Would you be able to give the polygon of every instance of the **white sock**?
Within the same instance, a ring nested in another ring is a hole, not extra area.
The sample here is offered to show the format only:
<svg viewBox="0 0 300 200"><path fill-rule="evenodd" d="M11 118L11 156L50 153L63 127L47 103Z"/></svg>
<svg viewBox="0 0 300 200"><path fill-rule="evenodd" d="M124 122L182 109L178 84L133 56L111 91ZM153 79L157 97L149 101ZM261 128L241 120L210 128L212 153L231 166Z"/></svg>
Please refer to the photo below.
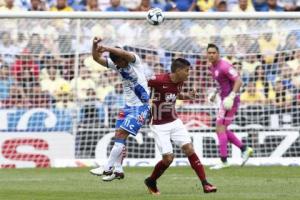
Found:
<svg viewBox="0 0 300 200"><path fill-rule="evenodd" d="M115 164L115 163L121 155L123 150L123 146L124 148L125 146L123 143L115 142L113 147L110 153L107 164L104 168L105 172L106 170L110 170Z"/></svg>
<svg viewBox="0 0 300 200"><path fill-rule="evenodd" d="M115 163L115 171L121 173L125 172L124 171L122 166L123 160L126 156L126 147L124 144L124 146L121 153Z"/></svg>

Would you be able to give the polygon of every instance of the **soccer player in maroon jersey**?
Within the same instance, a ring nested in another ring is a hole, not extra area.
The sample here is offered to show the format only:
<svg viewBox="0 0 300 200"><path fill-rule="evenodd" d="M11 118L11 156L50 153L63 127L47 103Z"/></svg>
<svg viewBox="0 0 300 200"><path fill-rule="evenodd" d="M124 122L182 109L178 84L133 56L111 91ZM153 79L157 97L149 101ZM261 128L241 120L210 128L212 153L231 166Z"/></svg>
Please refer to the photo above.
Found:
<svg viewBox="0 0 300 200"><path fill-rule="evenodd" d="M171 63L171 73L167 73L156 75L150 80L148 81L148 85L152 90L152 96L154 96L152 100L152 122L150 127L154 134L155 140L163 159L157 163L152 173L144 182L151 194L158 195L160 194L156 182L157 180L171 164L174 158L171 140L176 144L180 146L188 158L189 162L199 178L202 184L205 193L216 192L217 188L209 183L206 179L204 168L195 152L188 132L180 119L178 119L175 107L176 99L187 100L194 99L196 95L194 91L187 94L180 93L184 82L188 79L190 65L189 61L182 58L178 58Z"/></svg>
<svg viewBox="0 0 300 200"><path fill-rule="evenodd" d="M221 159L221 163L210 168L213 169L219 169L229 167L227 160L228 155L227 150L227 143L230 142L242 150L242 156L243 160L242 167L253 153L253 149L243 144L241 140L237 138L233 131L228 130L228 126L231 124L238 109L240 101L239 90L243 83L240 78L239 74L230 63L220 58L219 54L219 50L217 46L213 44L209 44L207 48L207 55L208 59L211 64L210 71L214 80L216 80L219 85L219 88L221 100L221 104L217 115L216 126L216 131L218 136L219 146L219 151ZM214 100L217 93L217 89L209 98L210 102Z"/></svg>

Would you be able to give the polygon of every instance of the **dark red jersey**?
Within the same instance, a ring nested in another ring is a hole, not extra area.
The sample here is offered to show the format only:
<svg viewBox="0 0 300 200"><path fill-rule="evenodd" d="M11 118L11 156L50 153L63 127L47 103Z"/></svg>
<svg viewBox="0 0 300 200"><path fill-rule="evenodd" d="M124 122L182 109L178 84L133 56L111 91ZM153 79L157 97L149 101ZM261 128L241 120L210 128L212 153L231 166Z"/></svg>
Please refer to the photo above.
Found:
<svg viewBox="0 0 300 200"><path fill-rule="evenodd" d="M171 80L169 72L164 74L160 74L156 75L153 77L148 81L148 85L151 89L152 101L152 124L156 125L161 124L163 124L171 122L177 119L178 118L175 107L177 96L180 92L182 88L183 82L177 83L173 83Z"/></svg>

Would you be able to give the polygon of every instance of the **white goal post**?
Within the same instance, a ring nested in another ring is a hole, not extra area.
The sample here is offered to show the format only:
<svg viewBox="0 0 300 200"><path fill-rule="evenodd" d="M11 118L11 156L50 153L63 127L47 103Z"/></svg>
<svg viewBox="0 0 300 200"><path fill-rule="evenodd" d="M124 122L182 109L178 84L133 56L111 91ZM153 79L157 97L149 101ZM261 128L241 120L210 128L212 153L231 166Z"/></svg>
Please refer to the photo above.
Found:
<svg viewBox="0 0 300 200"><path fill-rule="evenodd" d="M104 44L117 45L138 54L141 58L147 74L169 72L172 59L183 56L192 63L189 80L184 86L184 91L195 88L201 97L194 101L178 102L178 114L189 130L196 151L205 165L212 165L218 161L217 139L214 129L217 105L208 103L207 95L216 86L209 74L205 51L208 43L214 43L219 46L222 57L232 62L239 71L244 82L241 92L241 106L234 122L231 127L246 144L254 148L254 155L247 164L260 165L300 165L300 13L295 12L275 13L224 13L172 12L164 13L165 21L160 26L153 26L147 23L145 12L67 12L30 12L10 13L0 12L0 19L0 151L0 168L27 167L52 167L101 165L105 163L113 144L114 126L118 113L124 102L121 80L115 72L108 70L94 62L91 57L91 45L93 36L103 37ZM135 138L130 136L127 143L128 154L123 164L129 166L152 166L161 157L155 145L153 136L147 124ZM230 162L237 165L241 162L240 150L230 145L229 150ZM175 160L174 165L188 165L187 161L179 147L174 146Z"/></svg>

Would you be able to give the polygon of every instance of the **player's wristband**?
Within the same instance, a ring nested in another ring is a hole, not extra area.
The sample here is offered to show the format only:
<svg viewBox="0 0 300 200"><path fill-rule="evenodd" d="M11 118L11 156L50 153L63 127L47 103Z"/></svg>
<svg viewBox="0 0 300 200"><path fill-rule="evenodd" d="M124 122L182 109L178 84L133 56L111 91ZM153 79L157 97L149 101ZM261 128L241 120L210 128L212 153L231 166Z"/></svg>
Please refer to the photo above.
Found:
<svg viewBox="0 0 300 200"><path fill-rule="evenodd" d="M230 98L234 99L235 98L237 94L235 92L231 92L229 95Z"/></svg>

